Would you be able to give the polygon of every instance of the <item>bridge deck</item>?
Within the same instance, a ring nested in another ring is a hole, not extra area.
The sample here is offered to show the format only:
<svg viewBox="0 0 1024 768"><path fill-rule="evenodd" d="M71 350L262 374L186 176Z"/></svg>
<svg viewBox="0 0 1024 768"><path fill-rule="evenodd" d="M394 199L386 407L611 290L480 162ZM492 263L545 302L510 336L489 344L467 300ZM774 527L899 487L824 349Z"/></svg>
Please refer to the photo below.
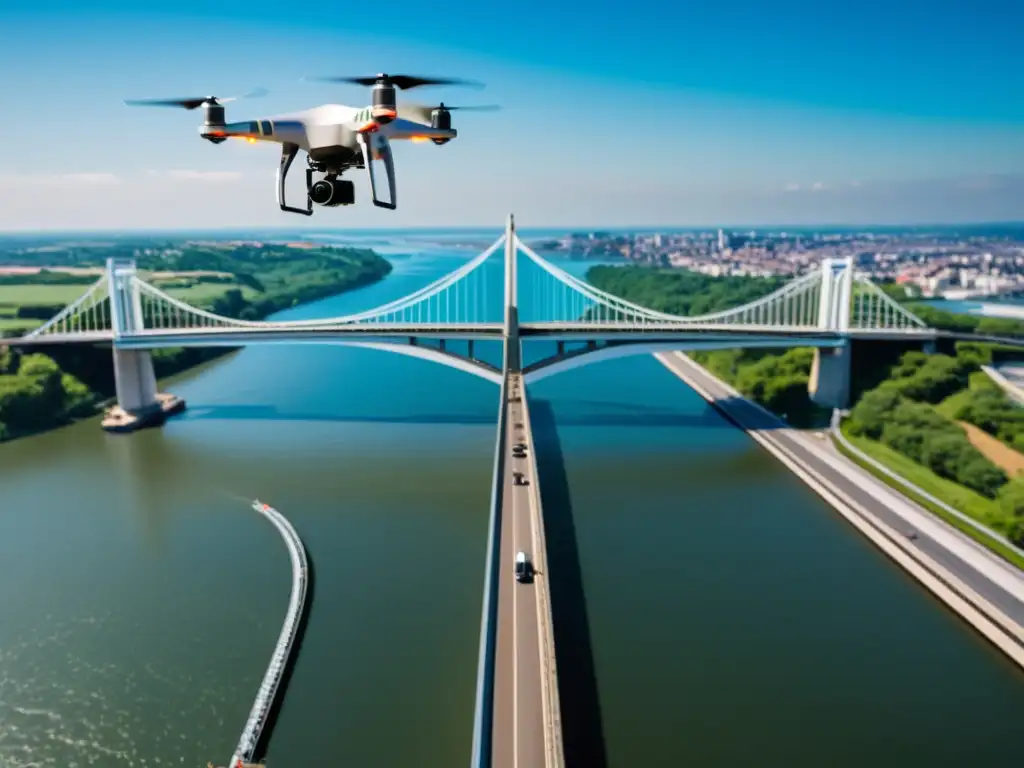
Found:
<svg viewBox="0 0 1024 768"><path fill-rule="evenodd" d="M521 374L511 374L508 386L508 432L506 442L506 470L504 479L498 598L498 618L493 713L492 768L555 768L562 765L561 740L553 643L551 636L551 608L547 582L548 578L532 436L524 401L525 391ZM517 583L514 574L514 560L519 551L525 552L537 570L531 583ZM526 457L517 457L512 450L518 443L526 446Z"/></svg>

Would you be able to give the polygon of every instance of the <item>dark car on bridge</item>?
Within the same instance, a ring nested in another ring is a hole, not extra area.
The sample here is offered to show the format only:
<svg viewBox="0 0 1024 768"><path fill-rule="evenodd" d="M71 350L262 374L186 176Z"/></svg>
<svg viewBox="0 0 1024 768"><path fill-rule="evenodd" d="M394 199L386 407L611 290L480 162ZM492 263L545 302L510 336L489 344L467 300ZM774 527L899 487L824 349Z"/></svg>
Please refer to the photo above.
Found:
<svg viewBox="0 0 1024 768"><path fill-rule="evenodd" d="M531 583L533 580L533 568L532 563L525 552L521 551L517 553L515 560L515 577L518 582L523 583Z"/></svg>

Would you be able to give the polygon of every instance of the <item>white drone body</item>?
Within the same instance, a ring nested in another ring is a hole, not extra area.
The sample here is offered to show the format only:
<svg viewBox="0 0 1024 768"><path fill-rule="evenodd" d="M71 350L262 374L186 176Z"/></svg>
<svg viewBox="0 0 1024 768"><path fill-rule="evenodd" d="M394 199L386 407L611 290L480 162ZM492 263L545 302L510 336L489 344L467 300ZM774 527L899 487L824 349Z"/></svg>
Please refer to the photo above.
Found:
<svg viewBox="0 0 1024 768"><path fill-rule="evenodd" d="M204 107L204 123L199 130L201 137L217 145L230 138L279 143L283 149L277 174L277 202L283 211L312 216L314 204L326 207L352 205L355 201L354 183L337 178L350 168L366 169L374 205L393 210L397 207L396 186L391 140L429 141L442 146L458 136L451 126L450 110L458 107L408 105L396 106L395 89L427 85L458 84L462 81L428 79L406 76L379 75L374 78L336 78L343 81L374 86L372 105L364 108L330 104L291 114L254 120L226 123L223 104L231 99L206 98L125 102L130 104L176 106L191 109ZM305 208L292 207L286 203L285 184L288 172L300 149L307 154L306 184L307 196ZM383 201L378 194L373 160L382 160L387 175L388 199ZM314 182L314 174L325 174ZM494 107L469 107L487 110Z"/></svg>

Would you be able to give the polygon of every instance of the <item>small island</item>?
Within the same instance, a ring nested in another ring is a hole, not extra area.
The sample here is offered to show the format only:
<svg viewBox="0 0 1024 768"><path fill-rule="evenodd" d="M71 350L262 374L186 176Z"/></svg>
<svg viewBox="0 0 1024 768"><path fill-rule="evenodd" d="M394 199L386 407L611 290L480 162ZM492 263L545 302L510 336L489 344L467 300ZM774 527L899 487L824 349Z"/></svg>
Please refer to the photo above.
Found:
<svg viewBox="0 0 1024 768"><path fill-rule="evenodd" d="M111 241L54 243L52 239L11 238L0 241L0 335L20 335L39 326L76 299L103 274L107 258L134 259L143 279L178 299L221 316L259 321L278 311L341 293L381 280L391 272L391 264L372 250L314 245L305 242L267 243L256 241L180 240L137 237ZM109 348L79 345L33 348L4 346L0 338L0 441L37 432L93 415L113 398L114 384ZM152 354L156 377L164 378L235 350L228 348L155 349ZM128 430L130 420L113 404L106 412L105 427L113 431ZM161 404L166 416L181 409L184 403L169 399Z"/></svg>

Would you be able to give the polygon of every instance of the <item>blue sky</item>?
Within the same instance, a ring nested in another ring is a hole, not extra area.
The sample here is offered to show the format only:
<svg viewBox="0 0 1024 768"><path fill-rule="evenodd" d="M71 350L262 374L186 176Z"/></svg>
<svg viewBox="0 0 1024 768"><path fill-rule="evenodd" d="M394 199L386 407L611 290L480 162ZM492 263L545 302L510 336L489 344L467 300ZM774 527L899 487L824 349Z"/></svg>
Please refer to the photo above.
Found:
<svg viewBox="0 0 1024 768"><path fill-rule="evenodd" d="M398 150L399 211L380 211L367 204L366 180L357 176L357 207L317 211L316 226L499 225L509 210L526 226L574 226L951 222L1024 219L1024 67L1018 50L1024 35L1024 6L1004 0L804 3L794 0L681 3L524 0L510 5L453 0L443 5L395 0L363 14L350 4L332 2L213 4L182 0L162 11L141 2L5 2L0 5L0 98L7 107L2 138L8 150L0 167L0 229L301 225L303 220L278 212L273 195L277 147L230 142L216 147L199 140L195 112L124 108L122 98L238 93L263 85L271 95L229 106L229 120L266 116L325 103L364 104L367 90L301 81L303 75L371 74L379 70L472 77L489 83L485 92L432 89L409 93L411 100L503 104L503 112L455 115L460 138L444 147L403 144Z"/></svg>

